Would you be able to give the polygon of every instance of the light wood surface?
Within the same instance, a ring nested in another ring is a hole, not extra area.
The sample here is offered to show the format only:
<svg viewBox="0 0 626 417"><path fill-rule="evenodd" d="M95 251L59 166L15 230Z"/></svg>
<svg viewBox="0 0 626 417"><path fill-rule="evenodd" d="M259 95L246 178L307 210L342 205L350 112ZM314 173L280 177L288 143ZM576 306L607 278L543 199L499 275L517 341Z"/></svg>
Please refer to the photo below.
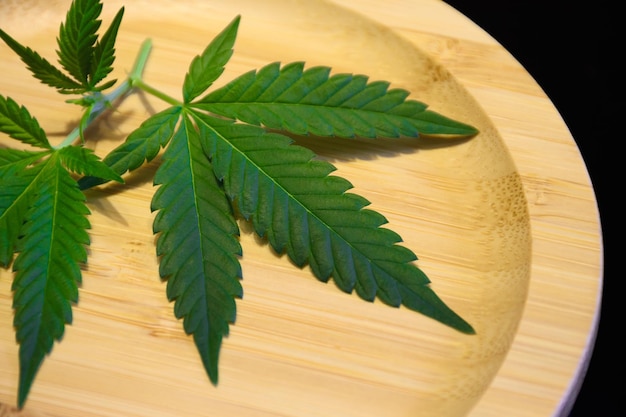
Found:
<svg viewBox="0 0 626 417"><path fill-rule="evenodd" d="M478 126L482 133L471 141L456 143L427 140L299 140L338 166L337 174L351 180L356 192L368 198L420 258L418 265L430 275L435 291L478 330L475 336L462 335L416 313L367 302L314 279L308 269L297 270L285 257L275 254L242 222L244 297L238 304L238 318L222 348L219 387L210 385L191 340L174 318L157 273L150 203L155 162L128 177L126 186L109 186L88 192L92 241L74 322L43 365L23 412L14 409L18 373L17 350L12 323L10 270L0 270L0 416L83 417L125 416L384 417L426 416L541 417L560 415L575 390L593 337L602 283L601 233L593 191L577 147L560 116L541 89L508 52L472 22L442 2L434 0L232 1L126 1L126 13L119 35L115 76L121 79L130 68L142 40L152 38L154 46L145 81L177 97L190 60L237 14L243 15L234 55L219 83L273 61L306 61L308 65L329 65L336 72L363 73L409 91L433 109ZM13 52L0 44L0 93L26 105L54 140L61 140L75 124L79 113L53 91L33 80ZM0 5L0 27L53 61L56 34L70 1L3 1ZM135 94L93 128L91 145L102 157L163 103ZM105 1L103 16L106 25L123 2ZM11 144L3 135L0 146Z"/></svg>

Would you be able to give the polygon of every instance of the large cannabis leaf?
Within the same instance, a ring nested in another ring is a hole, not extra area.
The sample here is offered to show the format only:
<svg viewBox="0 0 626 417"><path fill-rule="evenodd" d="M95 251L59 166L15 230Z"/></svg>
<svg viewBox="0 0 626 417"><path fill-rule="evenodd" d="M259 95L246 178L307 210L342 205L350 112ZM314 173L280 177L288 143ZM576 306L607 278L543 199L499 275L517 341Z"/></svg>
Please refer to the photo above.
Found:
<svg viewBox="0 0 626 417"><path fill-rule="evenodd" d="M351 182L334 175L335 167L280 132L336 137L415 137L421 134L458 137L475 135L476 129L427 109L426 104L410 99L408 92L362 75L335 74L327 67L305 68L304 63L274 63L236 78L225 86L206 93L231 58L240 20L239 15L191 62L182 87L182 100L174 99L145 84L134 67L126 83L108 95L101 92L116 81L105 81L113 66L116 36L125 9L121 8L102 37L98 37L102 4L97 0L73 0L57 38L60 69L0 30L0 38L21 57L35 78L65 94L82 94L75 102L87 108L77 129L82 139L85 127L114 100L132 88L144 89L172 105L148 118L103 160L81 145L72 145L76 137L71 133L62 144L53 147L35 118L14 100L0 96L0 132L34 149L0 149L0 264L6 267L13 263L14 319L20 362L18 405L22 407L41 363L72 320L72 304L77 302L82 265L87 259L89 213L82 190L111 181L123 182L121 176L162 155L162 160L153 180L156 188L150 207L156 213L153 225L161 280L166 281L166 292L186 333L191 334L211 382L218 382L218 361L222 341L236 317L236 300L242 296L238 215L251 221L258 235L265 237L276 252L285 254L299 267L309 266L319 281L333 280L345 293L354 291L365 300L379 299L390 306L413 309L460 331L473 334L474 329L431 290L428 277L416 265L417 256L401 244L401 236L385 227L386 217L368 208L368 200L351 192ZM140 51L138 61L144 65L147 57Z"/></svg>
<svg viewBox="0 0 626 417"><path fill-rule="evenodd" d="M238 233L234 212L252 221L257 233L267 238L274 250L285 253L299 266L308 265L319 280L328 281L331 277L344 292L356 291L361 298L372 302L376 297L395 308L404 305L465 333L473 333L472 327L445 304L429 287L430 279L413 263L418 257L400 244L401 236L382 226L388 222L381 214L367 208L369 201L350 192L352 185L346 180L331 174L336 167L319 159L308 149L294 145L292 139L279 133L268 133L263 127L303 134L380 137L416 136L420 133L461 136L476 134L474 128L428 110L425 104L407 99L408 91L389 88L386 82L368 83L365 76L340 75L330 76L328 67L316 67L305 71L302 63L269 65L258 72L250 72L197 100L221 73L231 55L239 20L237 16L191 64L183 86L183 101L150 117L103 160L119 175L138 168L164 148L163 161L156 174L155 185L159 186L152 202L152 209L158 211L153 230L158 234L157 254L161 257L160 276L167 281L168 298L175 301L174 314L183 320L185 332L192 334L210 379L216 384L218 377L218 355L223 337L236 316L235 298L241 297ZM84 189L105 182L100 178L86 177L79 182Z"/></svg>

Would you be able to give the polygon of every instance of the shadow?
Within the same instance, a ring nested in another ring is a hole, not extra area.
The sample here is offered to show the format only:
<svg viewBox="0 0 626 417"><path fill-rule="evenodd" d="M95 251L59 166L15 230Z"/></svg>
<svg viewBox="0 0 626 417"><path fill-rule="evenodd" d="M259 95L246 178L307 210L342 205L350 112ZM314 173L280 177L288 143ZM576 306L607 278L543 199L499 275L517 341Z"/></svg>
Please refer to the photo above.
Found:
<svg viewBox="0 0 626 417"><path fill-rule="evenodd" d="M126 173L121 177L124 179L124 183L120 183L112 181L96 185L92 187L83 190L83 193L90 199L107 197L121 193L131 188L141 187L148 183L152 183L157 170L160 164L161 156L159 155L149 163L145 163L135 170Z"/></svg>
<svg viewBox="0 0 626 417"><path fill-rule="evenodd" d="M94 188L86 191L85 194L87 197L87 203L92 211L96 211L124 226L129 226L129 224L121 213L117 209L115 205L108 198L111 194L105 190Z"/></svg>
<svg viewBox="0 0 626 417"><path fill-rule="evenodd" d="M119 141L125 139L125 135L115 128L127 121L135 113L132 111L121 111L120 109L123 102L132 94L140 94L131 90L131 91L112 102L110 108L103 112L88 125L84 132L85 138L87 144L92 143L96 143L103 140ZM55 137L64 138L71 134L80 124L80 118L67 122L65 130L53 132L47 132L48 137Z"/></svg>
<svg viewBox="0 0 626 417"><path fill-rule="evenodd" d="M351 138L318 136L312 135L296 135L278 131L269 131L269 132L282 134L291 138L295 144L310 149L318 156L330 162L335 161L374 160L381 158L392 158L396 156L410 154L420 151L455 146L467 142L476 136L462 137L429 136L389 138L371 138L357 137Z"/></svg>
<svg viewBox="0 0 626 417"><path fill-rule="evenodd" d="M287 256L292 265L297 266L288 256L285 250L281 252L276 251L274 247L270 244L268 239L266 236L262 236L258 234L252 221L244 218L238 213L234 213L235 217L237 221L241 235L245 235L250 236L254 239L255 244L265 248L277 259ZM231 203L235 211L236 209L236 203ZM243 248L244 253L246 248Z"/></svg>

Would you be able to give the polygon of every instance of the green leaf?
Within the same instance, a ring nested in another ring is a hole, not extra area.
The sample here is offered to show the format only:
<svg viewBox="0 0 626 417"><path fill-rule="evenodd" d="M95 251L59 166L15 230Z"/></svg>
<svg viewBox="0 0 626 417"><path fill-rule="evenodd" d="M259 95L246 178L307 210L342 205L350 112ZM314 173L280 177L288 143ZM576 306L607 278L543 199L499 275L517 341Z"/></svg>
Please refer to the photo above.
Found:
<svg viewBox="0 0 626 417"><path fill-rule="evenodd" d="M19 172L51 152L50 150L36 151L30 151L7 148L0 148L0 184L2 184L2 179L12 173Z"/></svg>
<svg viewBox="0 0 626 417"><path fill-rule="evenodd" d="M181 111L181 107L170 107L146 119L142 124L127 137L126 141L108 154L102 161L113 170L116 174L120 176L129 171L137 169L145 162L154 159L158 154L162 147L166 146L174 133L180 117ZM87 176L79 180L79 185L83 190L107 182L106 179L100 178L96 176Z"/></svg>
<svg viewBox="0 0 626 417"><path fill-rule="evenodd" d="M308 263L316 277L325 282L332 276L337 285L345 292L356 291L361 298L372 301L376 296L385 303L397 307L402 305L433 318L462 332L473 333L472 327L438 298L428 285L430 280L413 262L418 258L408 249L396 244L402 240L396 233L381 227L387 221L380 213L364 208L370 203L362 197L346 192L353 187L348 181L330 174L335 168L327 162L315 159L311 151L291 144L291 140L285 136L268 133L260 128L195 113L205 151L211 157L216 175L223 182L225 190L243 216L252 220L258 234L267 238L272 247L279 253L285 251L296 264L302 266Z"/></svg>
<svg viewBox="0 0 626 417"><path fill-rule="evenodd" d="M53 154L45 163L36 179L36 190L17 244L18 255L15 260L13 268L16 273L12 288L14 292L14 325L19 346L20 371L18 393L18 406L23 406L36 375L46 355L50 353L55 340L61 340L66 325L72 322L72 304L78 300L78 284L81 280L80 264L87 260L85 245L90 244L86 229L90 226L87 217L89 212L84 202L84 197L69 173L63 168L57 155Z"/></svg>
<svg viewBox="0 0 626 417"><path fill-rule="evenodd" d="M237 236L239 232L227 198L215 177L209 161L203 153L198 135L189 118L185 118L163 155L163 162L156 173L154 181L159 187L152 200L152 210L158 211L154 221L153 231L158 234L157 253L160 258L160 276L167 281L167 297L175 301L174 312L177 318L183 318L184 330L193 337L205 368L212 382L218 383L218 358L223 336L228 335L229 323L235 322L236 310L235 297L242 297L242 289L239 281L241 269L237 256L242 254Z"/></svg>
<svg viewBox="0 0 626 417"><path fill-rule="evenodd" d="M95 89L98 83L105 79L108 74L113 70L112 66L115 59L115 44L118 31L124 12L123 6L115 16L111 24L100 40L97 41L94 50L93 67L91 76L89 82L90 88ZM98 89L102 89L107 88L113 84L116 80L111 80Z"/></svg>
<svg viewBox="0 0 626 417"><path fill-rule="evenodd" d="M188 103L201 94L223 73L224 67L233 53L233 46L237 35L237 31L241 16L237 16L223 31L214 38L201 55L195 57L192 61L189 70L184 80L183 91L184 102Z"/></svg>
<svg viewBox="0 0 626 417"><path fill-rule="evenodd" d="M389 83L381 81L369 82L367 77L362 75L340 74L330 76L330 68L320 66L304 70L303 62L296 62L280 67L279 63L270 64L257 71L248 72L207 95L192 105L197 108L255 125L284 130L297 134L312 134L321 136L360 137L397 137L402 136L415 137L420 134L435 135L471 136L478 132L475 128L428 110L424 103L407 99L409 92L401 89L389 89Z"/></svg>
<svg viewBox="0 0 626 417"><path fill-rule="evenodd" d="M65 22L61 25L57 41L59 48L57 52L59 58L59 62L63 67L70 74L85 88L89 88L89 77L92 73L92 69L94 52L94 46L98 38L97 32L102 22L98 18L102 9L102 4L97 0L74 0L71 5L67 13Z"/></svg>
<svg viewBox="0 0 626 417"><path fill-rule="evenodd" d="M13 100L10 97L6 98L0 95L0 132L7 134L12 138L33 146L42 148L51 149L51 146L43 130L36 119L31 115L25 107L19 105Z"/></svg>
<svg viewBox="0 0 626 417"><path fill-rule="evenodd" d="M68 76L44 58L30 48L23 46L5 32L0 29L0 37L21 59L27 66L27 68L33 75L37 79L45 84L55 88L62 94L68 94L81 93L85 91L84 87L79 83Z"/></svg>
<svg viewBox="0 0 626 417"><path fill-rule="evenodd" d="M26 165L33 161L34 154L19 151L9 152L11 150L1 149L0 156L0 191L0 265L7 267L12 260L16 243L34 194L34 183L41 169L41 164L26 170ZM40 152L37 157L41 156Z"/></svg>
<svg viewBox="0 0 626 417"><path fill-rule="evenodd" d="M58 151L59 158L65 167L70 171L80 175L88 175L93 176L107 180L111 180L123 183L123 179L112 169L100 160L98 156L94 154L92 150L86 148L75 146L67 146Z"/></svg>

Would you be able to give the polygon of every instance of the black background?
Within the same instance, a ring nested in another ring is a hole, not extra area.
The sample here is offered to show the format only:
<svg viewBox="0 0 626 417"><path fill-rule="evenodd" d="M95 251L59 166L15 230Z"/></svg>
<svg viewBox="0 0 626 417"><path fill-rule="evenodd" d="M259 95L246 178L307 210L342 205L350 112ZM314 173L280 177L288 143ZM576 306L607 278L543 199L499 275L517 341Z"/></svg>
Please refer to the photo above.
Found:
<svg viewBox="0 0 626 417"><path fill-rule="evenodd" d="M617 7L606 2L540 1L515 2L483 0L444 0L450 5L479 25L509 51L525 68L543 89L561 114L581 151L591 177L600 210L604 241L604 274L601 319L590 365L570 417L604 417L625 416L624 405L617 400L626 393L624 386L624 361L617 356L618 349L623 351L617 338L624 329L617 319L619 313L616 303L619 296L617 278L608 270L612 261L606 243L617 230L608 224L608 173L617 169L602 158L602 153L613 152L619 157L618 143L624 138L621 127L624 116L618 113L617 94L624 79L618 76L624 72L621 62L625 49L617 37ZM619 191L624 185L617 185L613 192Z"/></svg>

